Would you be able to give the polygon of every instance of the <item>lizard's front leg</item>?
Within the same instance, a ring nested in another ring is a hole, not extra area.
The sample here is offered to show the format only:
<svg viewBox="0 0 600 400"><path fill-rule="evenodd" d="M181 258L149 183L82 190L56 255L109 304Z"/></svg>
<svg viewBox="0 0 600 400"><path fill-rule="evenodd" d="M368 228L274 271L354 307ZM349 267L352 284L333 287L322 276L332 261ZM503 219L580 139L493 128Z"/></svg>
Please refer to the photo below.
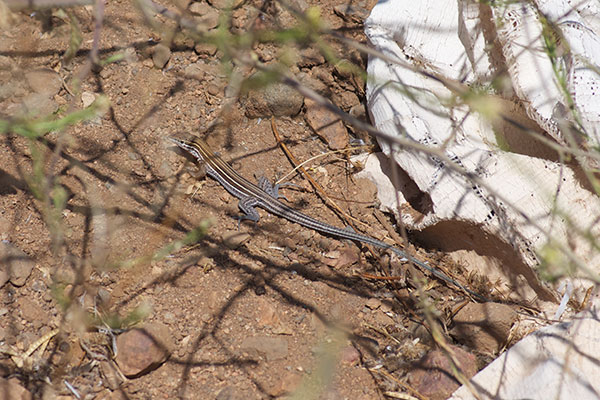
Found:
<svg viewBox="0 0 600 400"><path fill-rule="evenodd" d="M241 199L238 204L239 209L245 214L238 216L239 222L242 220L250 220L255 222L259 222L260 216L258 212L255 207L258 205L258 200L253 197L249 196Z"/></svg>
<svg viewBox="0 0 600 400"><path fill-rule="evenodd" d="M279 193L279 188L285 186L298 186L293 183L289 183L277 184L273 185L266 177L261 176L257 179L258 187L266 193L273 197L277 199L282 198L289 201L285 195Z"/></svg>

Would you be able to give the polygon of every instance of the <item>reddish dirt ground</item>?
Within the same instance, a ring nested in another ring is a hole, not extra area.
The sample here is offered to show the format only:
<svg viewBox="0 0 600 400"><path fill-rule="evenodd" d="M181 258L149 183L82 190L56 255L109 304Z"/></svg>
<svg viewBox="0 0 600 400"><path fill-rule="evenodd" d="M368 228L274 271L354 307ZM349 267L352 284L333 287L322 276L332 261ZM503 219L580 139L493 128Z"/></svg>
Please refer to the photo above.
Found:
<svg viewBox="0 0 600 400"><path fill-rule="evenodd" d="M0 35L0 111L4 118L21 114L24 107L62 114L82 108L82 102L104 93L112 108L102 116L70 127L61 133L51 132L33 143L13 133L0 138L0 238L32 258L36 266L21 287L7 282L0 292L0 334L3 345L21 353L40 338L58 328L44 353L34 352L30 364L18 367L8 355L1 355L0 376L15 378L37 398L75 398L69 384L82 398L115 399L128 398L255 399L285 396L297 389L296 398L349 399L385 399L385 391L418 395L406 388L408 366L431 349L425 314L438 321L443 333L448 317L466 296L382 253L377 259L354 244L326 237L261 211L260 222L237 224L238 202L165 140L168 135L207 134L209 143L245 177L281 177L293 168L276 142L269 119L249 119L245 114L247 104L226 97L228 81L217 54L196 48L192 40L175 38L169 62L162 70L154 65L152 56L156 42L168 40L143 22L140 11L129 2L111 1L106 6L99 57L125 51L128 59L88 73L77 92L74 79L82 74L93 38L92 8L73 8L82 30L82 49L67 66L61 61L69 41L69 26L62 18L18 13ZM171 356L154 370L123 382L114 368L113 353L109 335L95 332L94 327L129 315L137 309L145 322L167 327L165 341L170 343ZM366 234L394 243L375 215L375 189L371 183L353 178L356 169L343 154L333 154L308 164L310 172L347 213L366 224L357 228ZM320 82L332 100L346 110L364 100L364 84L356 86L323 61L291 68ZM273 120L296 158L302 161L329 151L309 126L304 108L298 115ZM293 186L282 190L293 207L336 226L344 225L301 176L292 174ZM307 2L320 8L324 20L346 36L364 42L361 24L341 18L333 9L342 1L315 0ZM42 177L54 177L45 194L64 189L66 205L58 211L44 196L34 197L35 159L41 159ZM193 245L174 249L166 258L151 259L162 248L182 238L205 221L211 222L205 236ZM250 23L261 3L247 2L233 13L240 26ZM366 278L360 274L382 275L385 270L404 279L390 284ZM37 82L27 74L42 67L55 72L47 81ZM365 65L365 57L334 43L336 52ZM267 61L277 51L270 45L258 45L256 52ZM407 250L430 262L440 262L440 257L411 247ZM187 65L196 64L199 80L184 77ZM454 275L459 267L443 262ZM358 4L370 10L373 1ZM58 76L60 84L53 88L52 78ZM423 278L429 282L418 295Z"/></svg>

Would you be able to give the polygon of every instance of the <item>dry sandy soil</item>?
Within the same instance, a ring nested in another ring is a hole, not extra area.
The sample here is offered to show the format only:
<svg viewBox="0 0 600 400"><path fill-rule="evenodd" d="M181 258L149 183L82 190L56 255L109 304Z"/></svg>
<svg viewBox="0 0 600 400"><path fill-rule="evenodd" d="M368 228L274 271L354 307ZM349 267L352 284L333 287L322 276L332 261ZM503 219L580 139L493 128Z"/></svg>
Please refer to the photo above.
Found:
<svg viewBox="0 0 600 400"><path fill-rule="evenodd" d="M245 177L282 177L294 168L275 140L269 118L247 118L248 101L232 99L220 52L177 35L174 39L145 23L139 10L130 2L110 1L106 6L99 52L101 60L117 53L127 54L125 60L85 72L94 31L92 7L71 9L82 29L82 46L70 63L63 62L70 31L66 16L18 13L0 33L0 111L3 119L34 112L61 116L81 108L103 93L110 101L110 109L103 115L31 141L13 133L0 137L0 240L13 251L21 251L33 261L31 273L5 283L0 292L0 375L39 398L63 398L134 399L182 398L199 399L255 399L288 396L329 399L374 399L405 395L420 398L414 363L436 347L429 333L433 324L449 344L457 344L448 333L455 311L470 301L464 294L382 251L374 257L366 248L324 236L263 212L259 223L243 222L238 226L238 202L165 140L168 135L207 135L209 143ZM390 216L376 217L374 185L351 176L359 167L348 162L348 152L319 157L308 165L311 174L349 215L363 222L356 229L393 244L386 224L393 226ZM291 68L346 111L351 110L363 118L364 83L326 63L314 48L307 48ZM136 321L154 328L171 354L148 372L123 380L113 353L145 352L111 340ZM298 114L277 117L273 120L295 157L301 161L326 153L329 148L307 123L306 103ZM287 178L296 185L281 189L293 207L336 226L345 225L299 174ZM281 7L255 0L241 5L233 14L235 27L268 27L294 24L294 19ZM308 0L293 4L319 6L325 22L348 37L365 43L359 18L344 18L333 10L343 1ZM403 247L470 285L456 266L431 249L426 252L411 244ZM205 235L194 244L170 249L166 258L157 253L209 221ZM466 348L465 370L482 368L492 357ZM365 68L366 57L332 41L336 53ZM266 63L280 56L274 44L257 45L255 51ZM165 66L157 69L156 43L170 43L171 53ZM46 334L47 346L20 360L7 354L8 349L20 355ZM355 4L368 11L375 3L370 0ZM447 395L456 383L441 383ZM351 139L364 136L347 127ZM399 277L392 281L373 279L386 275ZM202 4L213 16L218 9ZM65 195L64 209L60 204L60 193ZM253 71L238 67L246 76ZM79 89L75 79L84 76Z"/></svg>

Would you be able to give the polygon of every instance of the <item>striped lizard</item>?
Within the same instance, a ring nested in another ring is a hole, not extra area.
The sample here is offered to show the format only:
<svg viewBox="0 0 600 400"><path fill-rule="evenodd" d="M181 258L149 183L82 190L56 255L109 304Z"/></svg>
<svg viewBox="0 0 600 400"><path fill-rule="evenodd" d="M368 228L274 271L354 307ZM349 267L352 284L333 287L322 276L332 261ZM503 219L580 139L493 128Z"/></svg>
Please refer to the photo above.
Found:
<svg viewBox="0 0 600 400"><path fill-rule="evenodd" d="M239 208L245 214L239 218L259 222L260 216L254 207L260 207L273 214L310 229L339 238L369 244L382 249L391 251L401 257L409 260L421 268L428 271L438 278L457 287L481 300L482 296L476 293L439 271L399 249L380 240L346 229L339 228L308 216L286 205L278 199L284 196L279 195L278 190L279 185L273 185L264 177L259 178L256 185L237 173L232 167L213 152L205 141L199 138L192 140L182 140L170 137L169 140L188 153L198 161L205 163L207 175L219 182L229 193L239 199Z"/></svg>

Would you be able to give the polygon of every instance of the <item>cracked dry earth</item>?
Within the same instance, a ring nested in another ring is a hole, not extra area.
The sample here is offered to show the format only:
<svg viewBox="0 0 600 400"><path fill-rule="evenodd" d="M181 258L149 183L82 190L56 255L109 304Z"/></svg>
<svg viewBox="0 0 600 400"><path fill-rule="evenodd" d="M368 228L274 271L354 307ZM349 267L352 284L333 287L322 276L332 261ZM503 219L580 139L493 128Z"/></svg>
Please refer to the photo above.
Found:
<svg viewBox="0 0 600 400"><path fill-rule="evenodd" d="M93 35L93 18L90 6L71 9L82 28L82 49L68 65L61 59L69 41L69 24L55 15L13 14L11 23L0 32L0 110L3 119L31 112L62 115L89 105L104 94L112 105L106 114L30 141L13 133L0 138L0 227L3 273L0 295L0 356L1 398L88 399L258 399L283 397L332 399L445 398L458 384L439 370L449 367L446 358L436 348L429 333L432 326L443 334L469 375L490 361L500 344L482 349L461 347L448 333L454 312L469 301L464 295L383 252L376 257L355 244L329 238L263 212L259 223L237 223L238 202L165 140L168 135L206 134L210 145L246 177L281 177L294 169L274 139L268 98L280 99L274 124L300 162L350 144L349 139L369 139L280 85L239 100L233 99L216 49L176 35L169 47L168 40L144 24L140 12L129 2L107 2L99 54L104 58L122 51L126 59L83 75ZM343 152L318 157L306 168L349 215L362 222L356 229L392 244L387 228L376 217L374 184L351 176L357 169ZM364 119L364 82L327 63L315 48L300 48L292 72L344 110ZM297 1L299 7L319 6L325 22L349 37L364 42L361 21L375 2L360 1L345 15L342 1ZM293 174L287 179L296 185L282 189L291 206L333 225L344 225L299 174ZM255 20L267 25L271 19L285 27L295 23L291 15L277 4L247 1L233 12L233 26L241 29ZM407 250L459 277L459 267L409 244ZM340 56L365 68L366 57L337 43L331 45ZM219 15L218 2L182 4L212 18ZM265 63L278 57L278 48L265 43L254 50ZM180 244L190 231L205 226L204 236L190 245ZM324 140L312 128L334 121ZM387 273L402 279L389 281L374 279ZM438 365L435 374L417 365ZM85 76L77 92L73 79ZM236 66L245 77L254 71Z"/></svg>

